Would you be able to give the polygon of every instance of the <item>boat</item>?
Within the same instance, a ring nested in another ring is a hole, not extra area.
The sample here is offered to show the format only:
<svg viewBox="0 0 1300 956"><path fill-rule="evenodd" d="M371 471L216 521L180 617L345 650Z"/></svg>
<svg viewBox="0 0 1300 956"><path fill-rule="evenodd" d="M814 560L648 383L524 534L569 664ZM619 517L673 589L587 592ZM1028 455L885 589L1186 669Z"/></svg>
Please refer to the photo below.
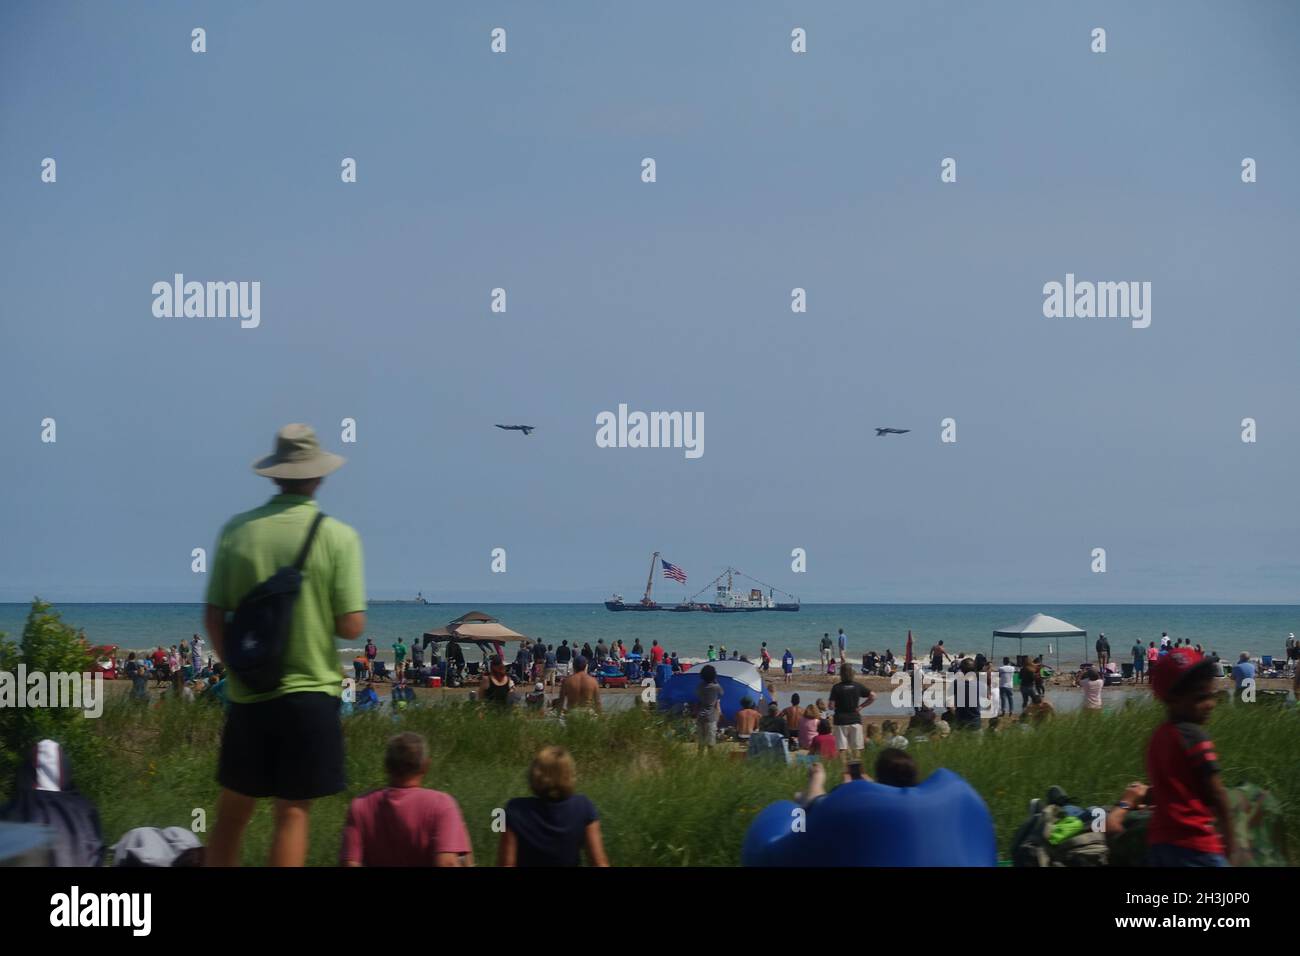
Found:
<svg viewBox="0 0 1300 956"><path fill-rule="evenodd" d="M733 575L747 576L733 568L728 568L711 584L716 587L713 600L707 604L708 610L714 613L732 613L766 611L786 611L797 612L800 608L799 602L777 602L774 597L775 588L769 587L766 594L759 588L750 588L747 594L734 588ZM725 585L721 580L725 574L726 580Z"/></svg>
<svg viewBox="0 0 1300 956"><path fill-rule="evenodd" d="M608 611L656 611L661 609L659 604L651 599L654 577L655 564L661 553L657 551L652 554L647 582L643 597L639 603L631 604L624 602L622 596L616 593L608 600L603 603Z"/></svg>
<svg viewBox="0 0 1300 956"><path fill-rule="evenodd" d="M367 603L374 605L415 605L430 606L432 603L424 599L421 592L417 592L416 598L412 599L378 600L374 600Z"/></svg>
<svg viewBox="0 0 1300 956"><path fill-rule="evenodd" d="M801 605L796 597L787 603L775 600L776 588L764 584L732 567L726 569L708 585L685 601L672 606L661 605L652 599L655 565L661 553L656 551L652 556L647 584L641 602L628 604L618 593L603 603L608 611L655 611L728 613L770 611L798 612ZM734 576L746 578L761 587L751 587L747 592L734 590ZM697 600L709 588L714 589L711 601ZM795 597L782 591L787 597ZM766 595L761 588L767 588Z"/></svg>

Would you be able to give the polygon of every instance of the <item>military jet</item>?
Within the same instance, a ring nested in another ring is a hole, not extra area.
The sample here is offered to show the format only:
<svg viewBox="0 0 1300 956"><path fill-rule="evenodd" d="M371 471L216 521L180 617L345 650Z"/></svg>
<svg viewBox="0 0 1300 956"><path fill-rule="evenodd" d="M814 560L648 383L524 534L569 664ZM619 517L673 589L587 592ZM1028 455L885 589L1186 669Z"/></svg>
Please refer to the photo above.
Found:
<svg viewBox="0 0 1300 956"><path fill-rule="evenodd" d="M877 427L875 429L877 438L890 434L907 434L912 429L900 429L889 427Z"/></svg>
<svg viewBox="0 0 1300 956"><path fill-rule="evenodd" d="M535 426L523 425L508 425L496 424L496 427L505 430L509 430L522 431L526 436L531 434L532 431L535 430Z"/></svg>

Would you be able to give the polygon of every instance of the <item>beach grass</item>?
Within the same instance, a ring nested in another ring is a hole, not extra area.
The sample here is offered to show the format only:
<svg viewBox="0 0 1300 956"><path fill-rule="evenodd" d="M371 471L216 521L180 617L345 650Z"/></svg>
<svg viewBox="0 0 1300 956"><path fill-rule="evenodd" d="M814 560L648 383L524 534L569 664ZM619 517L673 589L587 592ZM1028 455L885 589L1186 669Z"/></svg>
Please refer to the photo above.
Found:
<svg viewBox="0 0 1300 956"><path fill-rule="evenodd" d="M790 797L805 782L805 770L737 759L726 747L701 755L680 726L639 708L595 718L572 717L565 722L485 712L472 703L416 707L398 715L366 714L345 719L349 790L313 805L310 864L334 865L348 799L384 783L382 763L386 739L399 730L416 730L429 740L431 767L425 784L450 792L460 802L480 866L493 863L498 839L493 816L512 797L526 795L526 770L533 755L544 744L561 744L575 754L580 787L599 807L608 854L615 865L668 866L738 866L743 835L755 813L770 802ZM1148 737L1162 716L1156 704L1141 703L1103 714L1060 714L1031 732L961 735L912 745L923 776L941 765L961 774L981 793L993 813L1001 856L1026 815L1028 800L1059 784L1080 804L1113 803L1131 780L1144 779L1143 756ZM223 715L216 706L169 701L146 707L119 695L95 723L95 741L77 744L69 755L78 784L99 806L106 839L111 843L135 826L190 826L201 809L211 830L218 790L214 777ZM1272 791L1282 804L1288 860L1300 864L1300 712L1292 708L1239 705L1218 707L1209 725L1228 784L1252 782ZM248 830L243 860L252 865L266 860L272 831L269 804L263 801Z"/></svg>

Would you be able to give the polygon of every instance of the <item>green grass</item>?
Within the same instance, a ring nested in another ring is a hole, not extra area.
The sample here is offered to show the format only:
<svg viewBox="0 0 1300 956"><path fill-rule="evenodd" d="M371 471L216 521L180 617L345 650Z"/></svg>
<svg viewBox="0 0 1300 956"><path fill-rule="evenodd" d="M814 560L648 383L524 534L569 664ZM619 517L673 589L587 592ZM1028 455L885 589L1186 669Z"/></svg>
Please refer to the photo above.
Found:
<svg viewBox="0 0 1300 956"><path fill-rule="evenodd" d="M363 715L345 720L349 791L317 802L313 808L310 863L334 864L348 799L384 783L382 760L386 739L400 729L416 730L429 740L432 764L426 783L455 795L463 811L479 864L493 863L498 835L492 831L493 810L526 793L525 772L533 755L543 744L556 743L571 749L579 767L579 787L600 809L608 854L615 865L737 865L744 833L756 810L801 788L806 772L734 759L722 752L700 755L679 736L679 729L642 710L560 723L508 715L482 714L473 704L415 708L396 721L387 716ZM1130 781L1144 778L1143 755L1147 739L1160 718L1159 708L1147 703L1100 715L1061 715L1029 734L1014 730L1000 735L960 735L911 747L924 775L942 765L964 776L981 793L994 815L1001 854L1026 814L1027 802L1056 783L1082 804L1114 802ZM222 719L217 708L175 702L146 710L117 697L96 723L96 739L81 753L69 753L80 788L97 802L109 843L134 826L190 825L194 808L206 810L208 830L213 826L217 788L214 778ZM1282 803L1290 862L1300 863L1300 723L1296 708L1219 707L1210 724L1228 784L1250 781L1271 790ZM263 863L270 849L270 805L263 802L249 829L245 845L245 863Z"/></svg>

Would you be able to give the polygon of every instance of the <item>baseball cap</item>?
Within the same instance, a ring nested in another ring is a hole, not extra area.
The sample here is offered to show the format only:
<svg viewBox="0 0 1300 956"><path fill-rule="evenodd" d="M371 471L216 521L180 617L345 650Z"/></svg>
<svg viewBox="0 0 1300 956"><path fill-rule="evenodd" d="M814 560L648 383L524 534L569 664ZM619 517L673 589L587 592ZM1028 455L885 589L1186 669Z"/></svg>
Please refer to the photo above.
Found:
<svg viewBox="0 0 1300 956"><path fill-rule="evenodd" d="M1176 648L1158 660L1150 676L1153 693L1159 699L1167 702L1176 689L1178 685L1195 674L1202 678L1214 675L1214 666L1207 661L1199 657L1189 648Z"/></svg>

